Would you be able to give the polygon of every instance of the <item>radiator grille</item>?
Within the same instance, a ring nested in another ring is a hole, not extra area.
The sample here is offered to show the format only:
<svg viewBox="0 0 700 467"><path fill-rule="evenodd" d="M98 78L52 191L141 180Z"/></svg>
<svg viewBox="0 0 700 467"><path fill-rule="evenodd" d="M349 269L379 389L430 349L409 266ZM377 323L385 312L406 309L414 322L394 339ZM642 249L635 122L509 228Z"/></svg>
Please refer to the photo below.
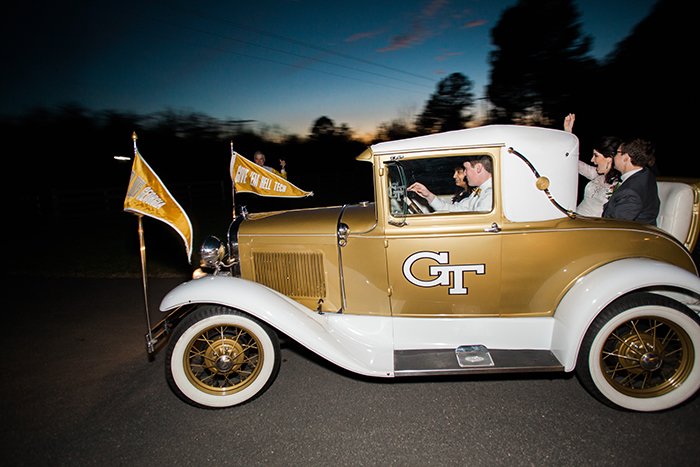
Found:
<svg viewBox="0 0 700 467"><path fill-rule="evenodd" d="M307 298L326 298L326 288L323 270L323 254L318 252L253 252L252 256L254 268L255 281L280 292L290 297Z"/></svg>

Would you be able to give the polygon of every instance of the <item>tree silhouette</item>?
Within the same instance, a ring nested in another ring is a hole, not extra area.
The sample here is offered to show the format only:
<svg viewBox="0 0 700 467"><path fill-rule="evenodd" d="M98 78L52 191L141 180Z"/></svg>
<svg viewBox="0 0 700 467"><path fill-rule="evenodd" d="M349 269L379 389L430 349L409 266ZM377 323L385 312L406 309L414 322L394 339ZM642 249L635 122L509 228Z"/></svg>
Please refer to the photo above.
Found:
<svg viewBox="0 0 700 467"><path fill-rule="evenodd" d="M498 119L509 122L535 116L543 123L552 118L558 121L575 106L572 97L578 96L588 73L595 65L595 61L588 55L591 45L591 37L582 36L578 10L571 0L520 0L517 4L505 10L497 24L490 33L496 49L490 53L490 83L487 89L489 99L495 106Z"/></svg>
<svg viewBox="0 0 700 467"><path fill-rule="evenodd" d="M596 94L597 101L605 104L609 111L600 113L597 122L603 131L624 137L639 137L652 141L657 147L656 153L659 170L665 175L699 176L694 151L689 150L693 142L688 138L696 132L694 119L689 116L697 103L696 76L692 63L694 54L692 44L696 43L694 19L689 4L670 0L662 0L657 3L648 16L637 25L629 36L617 46L600 72ZM695 172L689 174L688 169Z"/></svg>
<svg viewBox="0 0 700 467"><path fill-rule="evenodd" d="M327 140L333 138L344 140L350 140L353 136L351 130L346 123L342 123L340 126L336 126L333 120L326 116L322 116L317 119L312 126L310 132L310 138L314 140Z"/></svg>
<svg viewBox="0 0 700 467"><path fill-rule="evenodd" d="M310 134L312 138L317 139L329 136L333 136L335 132L335 124L332 119L325 116L321 116L314 123L310 130Z"/></svg>
<svg viewBox="0 0 700 467"><path fill-rule="evenodd" d="M453 73L438 83L436 92L432 94L423 111L417 118L416 129L419 134L425 134L462 129L468 121L472 118L471 114L465 114L466 110L474 105L474 97L472 92L473 84L469 78L460 73Z"/></svg>
<svg viewBox="0 0 700 467"><path fill-rule="evenodd" d="M408 138L416 135L409 125L404 121L400 119L395 119L389 122L384 122L379 125L374 142L398 140Z"/></svg>

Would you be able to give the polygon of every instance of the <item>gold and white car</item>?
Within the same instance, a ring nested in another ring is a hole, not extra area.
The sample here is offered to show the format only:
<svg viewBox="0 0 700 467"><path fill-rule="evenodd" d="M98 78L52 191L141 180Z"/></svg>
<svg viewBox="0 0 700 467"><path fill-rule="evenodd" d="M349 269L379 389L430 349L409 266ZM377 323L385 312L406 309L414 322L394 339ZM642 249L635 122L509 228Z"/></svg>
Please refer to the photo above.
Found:
<svg viewBox="0 0 700 467"><path fill-rule="evenodd" d="M562 131L522 126L488 126L371 145L357 160L373 164L375 200L357 205L253 214L234 218L225 244L209 236L202 245L201 260L209 272L172 290L160 304L167 318L152 330L157 339L172 331L166 354L168 382L179 397L199 407L230 407L254 399L273 383L280 366L279 332L337 365L358 374L387 378L422 375L513 372L575 372L590 393L608 405L639 411L656 411L673 407L691 398L700 387L700 277L690 254L697 239L700 190L697 184L678 181L658 182L662 204L657 226L576 215L579 142L574 135ZM491 208L477 212L436 212L406 188L417 180L449 204L454 193L453 171L471 156L488 157L493 167Z"/></svg>

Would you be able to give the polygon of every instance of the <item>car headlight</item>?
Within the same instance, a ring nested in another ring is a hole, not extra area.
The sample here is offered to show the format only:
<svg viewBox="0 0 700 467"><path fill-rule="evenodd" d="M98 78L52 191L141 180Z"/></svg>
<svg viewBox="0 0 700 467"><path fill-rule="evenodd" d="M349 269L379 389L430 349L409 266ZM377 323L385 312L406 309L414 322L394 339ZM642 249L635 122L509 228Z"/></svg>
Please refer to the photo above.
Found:
<svg viewBox="0 0 700 467"><path fill-rule="evenodd" d="M216 236L208 236L203 239L200 249L200 266L203 267L212 268L216 269L225 255L225 248L222 242Z"/></svg>

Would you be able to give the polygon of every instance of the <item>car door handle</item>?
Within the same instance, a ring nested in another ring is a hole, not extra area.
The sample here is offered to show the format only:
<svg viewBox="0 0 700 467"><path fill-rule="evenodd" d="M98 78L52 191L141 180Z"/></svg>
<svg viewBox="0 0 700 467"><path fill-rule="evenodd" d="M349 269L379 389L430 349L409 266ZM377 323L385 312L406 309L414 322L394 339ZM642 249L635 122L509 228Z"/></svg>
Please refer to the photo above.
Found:
<svg viewBox="0 0 700 467"><path fill-rule="evenodd" d="M494 222L491 226L490 228L486 228L485 227L484 232L499 232L502 230L498 225L498 224Z"/></svg>

